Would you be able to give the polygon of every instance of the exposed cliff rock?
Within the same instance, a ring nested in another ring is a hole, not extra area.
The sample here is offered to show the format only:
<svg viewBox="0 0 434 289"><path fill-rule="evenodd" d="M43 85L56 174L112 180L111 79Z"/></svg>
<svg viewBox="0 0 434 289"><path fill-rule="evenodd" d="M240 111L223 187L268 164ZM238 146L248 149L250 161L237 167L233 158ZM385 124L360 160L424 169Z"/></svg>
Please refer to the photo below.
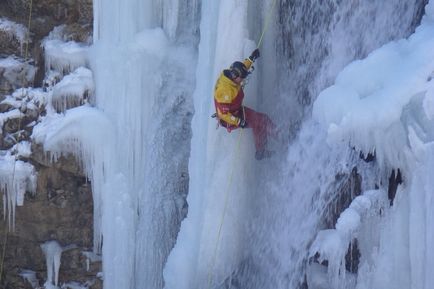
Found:
<svg viewBox="0 0 434 289"><path fill-rule="evenodd" d="M0 19L6 19L14 22L21 26L26 31L24 37L17 36L0 30L0 55L13 55L25 59L29 59L32 64L38 68L34 80L34 86L42 86L42 81L44 77L44 63L43 52L41 48L41 40L46 37L53 28L60 25L66 25L65 34L65 39L86 42L91 41L92 29L92 0L80 0L76 1L60 0L49 0L35 1L30 5L31 0L7 0L5 1L0 1ZM28 37L27 28L30 28L30 37ZM32 8L30 15L30 7ZM25 44L28 43L28 48Z"/></svg>
<svg viewBox="0 0 434 289"><path fill-rule="evenodd" d="M59 285L75 282L86 288L102 288L101 278L97 276L101 269L101 261L91 253L93 244L93 204L91 187L80 166L72 155L60 157L54 164L49 155L37 144L29 145L29 154L23 153L19 145L21 141L30 142L33 127L40 117L46 113L42 100L30 97L26 93L10 95L21 87L41 87L42 92L43 81L46 77L44 54L41 43L55 27L63 25L61 38L66 42L71 40L87 44L91 42L92 23L92 0L44 0L40 1L20 0L0 0L0 19L6 25L18 25L10 29L0 29L0 60L9 59L5 65L15 64L17 68L0 69L0 110L1 119L0 142L0 153L33 166L37 176L35 193L27 191L24 198L24 205L16 207L15 226L11 225L7 209L5 221L0 222L0 257L4 254L1 270L0 288L15 289L40 288L47 279L47 264L41 245L48 241L56 240L62 248L62 253L59 277ZM30 39L27 32L30 8L32 3L32 14L30 20ZM26 54L26 42L29 38L29 46ZM9 75L13 72L17 75Z"/></svg>

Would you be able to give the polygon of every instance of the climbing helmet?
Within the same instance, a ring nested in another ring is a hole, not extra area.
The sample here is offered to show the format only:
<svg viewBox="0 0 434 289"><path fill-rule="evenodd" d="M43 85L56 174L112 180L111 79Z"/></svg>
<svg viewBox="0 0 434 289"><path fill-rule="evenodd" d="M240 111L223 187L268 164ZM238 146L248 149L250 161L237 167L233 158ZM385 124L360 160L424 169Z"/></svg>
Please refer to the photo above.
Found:
<svg viewBox="0 0 434 289"><path fill-rule="evenodd" d="M230 67L230 69L232 76L233 79L238 78L236 77L246 78L248 74L248 71L246 67L242 62L236 61Z"/></svg>

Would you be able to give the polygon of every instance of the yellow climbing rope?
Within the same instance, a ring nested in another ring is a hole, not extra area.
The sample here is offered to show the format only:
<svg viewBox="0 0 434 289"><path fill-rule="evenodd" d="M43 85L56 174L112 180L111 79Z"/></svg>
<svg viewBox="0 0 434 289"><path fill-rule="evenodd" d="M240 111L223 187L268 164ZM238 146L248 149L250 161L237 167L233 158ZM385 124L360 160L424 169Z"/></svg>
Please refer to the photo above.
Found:
<svg viewBox="0 0 434 289"><path fill-rule="evenodd" d="M264 25L262 31L260 38L258 42L257 48L259 48L261 46L263 38L267 29L268 29L269 21L271 17L272 13L277 2L277 0L273 0L272 6L271 7L268 11L268 13L265 19Z"/></svg>
<svg viewBox="0 0 434 289"><path fill-rule="evenodd" d="M30 34L31 21L32 17L32 12L33 0L31 0L30 3L29 10L29 14L27 26L28 30L28 35L26 41L25 57L25 61L27 61L28 55L29 42Z"/></svg>
<svg viewBox="0 0 434 289"><path fill-rule="evenodd" d="M220 241L221 233L226 213L228 205L229 191L230 188L232 184L234 170L235 164L235 156L233 159L233 163L231 167L231 171L229 175L229 178L227 186L225 192L224 206L221 219L219 225L218 229L217 238L211 262L211 266L208 275L208 288L211 288L212 280L212 273L214 269L218 248ZM238 154L240 146L242 136L243 132L243 129L241 129L238 137L236 149L236 155Z"/></svg>
<svg viewBox="0 0 434 289"><path fill-rule="evenodd" d="M3 278L3 274L4 262L6 251L8 238L9 228L6 228L6 223L4 229L5 227L4 233L5 235L3 244L3 248L1 257L0 268L0 285ZM26 63L28 56L29 44L30 32L32 13L33 0L30 0L29 10L29 14L27 26L28 30L27 33L28 33L26 41L25 53L24 58L24 63ZM16 165L16 161L15 159L13 170L12 180L12 184L13 184L15 176ZM24 89L24 75L23 73L22 82L22 86ZM20 117L18 131L20 130L21 126L21 119ZM17 143L17 140L14 141Z"/></svg>
<svg viewBox="0 0 434 289"><path fill-rule="evenodd" d="M214 270L219 245L221 236L222 229L224 222L228 205L229 194L229 190L232 184L235 164L235 158L239 153L240 146L241 140L243 133L243 129L241 129L238 137L236 149L233 161L234 164L232 164L227 186L225 192L224 206L221 218L218 229L217 237L215 246L211 261L209 270L208 275L208 289L210 289L212 284L212 274ZM273 3L266 16L264 24L258 43L257 48L261 46L265 33L268 28L268 25L277 0L273 0ZM244 106L243 108L243 116L244 114Z"/></svg>

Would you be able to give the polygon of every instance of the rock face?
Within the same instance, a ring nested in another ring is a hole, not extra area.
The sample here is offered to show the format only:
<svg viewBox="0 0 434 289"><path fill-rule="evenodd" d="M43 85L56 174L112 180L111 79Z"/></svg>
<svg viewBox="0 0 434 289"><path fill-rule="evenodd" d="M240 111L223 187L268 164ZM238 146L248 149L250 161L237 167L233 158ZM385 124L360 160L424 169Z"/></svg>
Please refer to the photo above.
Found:
<svg viewBox="0 0 434 289"><path fill-rule="evenodd" d="M29 288L19 274L24 269L35 271L41 286L47 278L47 270L43 253L39 245L49 240L56 240L64 247L73 247L69 250L65 250L62 255L59 280L62 283L77 281L83 284L87 281L101 282L94 277L100 270L100 264L92 264L87 271L87 259L82 252L92 250L93 225L92 218L92 196L89 184L83 176L73 174L54 167L45 167L38 164L38 189L35 195L26 194L24 206L17 207L15 231L8 232L4 268L4 288ZM57 165L62 168L63 161L67 167L73 166L71 160L60 161ZM3 240L6 226L2 226Z"/></svg>
<svg viewBox="0 0 434 289"><path fill-rule="evenodd" d="M20 44L20 39L9 34L0 31L0 55L9 55L14 54L25 59L30 59L32 64L38 68L36 76L34 80L34 86L42 87L42 81L44 77L44 63L43 52L41 48L41 40L45 37L52 31L54 27L65 24L69 32L66 36L70 40L85 42L91 41L93 17L92 0L43 0L39 1L25 0L4 0L0 2L0 17L21 24L25 29L30 28L30 37L27 47L25 42ZM30 14L30 7L32 8Z"/></svg>
<svg viewBox="0 0 434 289"><path fill-rule="evenodd" d="M9 227L8 216L0 224L0 271L0 288L9 289L40 288L47 279L47 266L41 245L48 241L56 241L63 247L59 276L59 285L77 281L84 288L102 288L102 280L96 276L101 270L101 262L96 258L90 258L93 244L93 204L91 186L73 156L62 157L52 164L47 153L43 151L40 145L32 144L30 155L22 155L13 151L19 141L29 141L33 126L40 116L45 114L44 106L35 104L29 105L27 98L0 103L0 115L9 115L0 121L0 156L6 152L11 153L16 159L33 165L37 174L36 193L26 192L23 206L18 206L16 210L15 227ZM46 76L43 53L41 42L55 26L65 25L64 34L65 41L72 40L79 42L90 43L92 28L92 0L40 0L31 2L30 0L1 0L0 5L0 18L21 25L26 29L31 5L32 11L30 26L30 40L28 48L19 36L0 29L0 60L10 57L22 63L18 73L24 73L27 78L29 71L37 71L23 82L23 86L41 87ZM6 77L0 66L0 102L21 86ZM32 281L23 277L29 272L34 272L36 279Z"/></svg>

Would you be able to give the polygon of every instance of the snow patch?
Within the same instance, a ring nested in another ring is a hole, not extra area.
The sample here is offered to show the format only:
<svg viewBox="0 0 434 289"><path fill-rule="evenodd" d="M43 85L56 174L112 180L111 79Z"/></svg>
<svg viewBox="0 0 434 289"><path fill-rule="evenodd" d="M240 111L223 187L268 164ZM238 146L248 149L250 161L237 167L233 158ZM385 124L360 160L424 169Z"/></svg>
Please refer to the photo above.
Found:
<svg viewBox="0 0 434 289"><path fill-rule="evenodd" d="M0 114L0 133L3 133L3 126L6 121L13 119L21 118L25 116L23 115L19 109L14 109Z"/></svg>
<svg viewBox="0 0 434 289"><path fill-rule="evenodd" d="M22 52L22 49L23 45L26 40L26 35L28 35L28 30L24 25L13 22L5 18L0 18L0 30L5 32L10 38L14 38L18 40L20 44L21 50Z"/></svg>
<svg viewBox="0 0 434 289"><path fill-rule="evenodd" d="M31 143L28 141L21 141L13 146L11 149L15 156L20 157L26 157L26 158L30 157L31 153Z"/></svg>
<svg viewBox="0 0 434 289"><path fill-rule="evenodd" d="M39 282L36 276L36 272L29 270L19 270L21 271L17 274L20 276L28 282L32 287L33 288L38 288L39 286Z"/></svg>
<svg viewBox="0 0 434 289"><path fill-rule="evenodd" d="M62 112L66 109L71 106L76 106L83 102L84 99L94 94L94 85L92 71L88 69L83 67L79 67L71 73L62 78L62 80L53 87L52 92L52 101L54 106L58 107Z"/></svg>
<svg viewBox="0 0 434 289"><path fill-rule="evenodd" d="M379 209L387 205L387 196L386 192L379 190L364 191L364 194L356 197L351 203L349 207L342 212L336 223L335 229L321 230L318 234L309 251L310 258L316 258L319 263L326 261L328 262L328 281L332 288L354 288L355 284L351 287L347 283L345 264L345 256L351 242L358 237L358 233L362 223L369 214L369 212L376 215Z"/></svg>
<svg viewBox="0 0 434 289"><path fill-rule="evenodd" d="M324 124L329 133L328 142L349 142L353 146L365 153L374 151L380 164L392 167L403 167L408 161L408 157L414 156L408 144L408 126L413 125L412 121L403 116L407 106L414 106L415 100L422 97L424 106L417 108L413 107L414 113L425 115L428 119L432 118L433 112L432 98L434 86L431 79L434 68L434 40L430 35L434 34L434 23L428 19L432 16L427 16L413 35L406 39L390 43L371 53L366 59L353 62L342 71L336 79L335 84L321 92L314 104L313 115L317 121ZM419 118L416 124L421 127L431 128L425 119ZM430 131L423 130L417 133L420 138L428 133L430 140L434 140L434 136Z"/></svg>
<svg viewBox="0 0 434 289"><path fill-rule="evenodd" d="M0 58L0 76L9 83L9 85L15 88L21 87L33 82L37 69L37 68L29 64L23 60L13 56L9 56L6 58Z"/></svg>

